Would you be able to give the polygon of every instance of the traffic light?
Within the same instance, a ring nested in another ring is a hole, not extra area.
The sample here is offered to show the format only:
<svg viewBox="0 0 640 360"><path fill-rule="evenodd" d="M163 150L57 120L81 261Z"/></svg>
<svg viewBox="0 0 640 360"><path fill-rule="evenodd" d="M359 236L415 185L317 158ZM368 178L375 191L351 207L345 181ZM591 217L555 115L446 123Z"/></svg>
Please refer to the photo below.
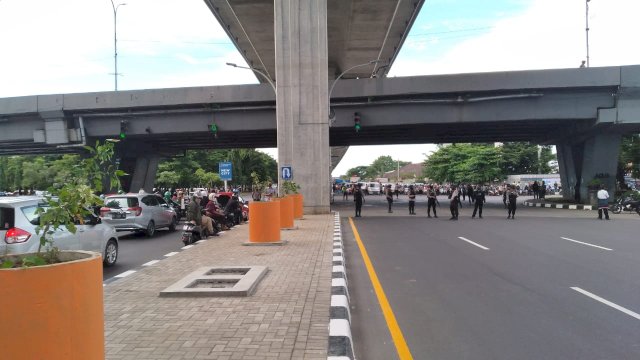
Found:
<svg viewBox="0 0 640 360"><path fill-rule="evenodd" d="M216 124L214 123L213 123L209 125L209 129L210 131L214 136L216 139L218 136L218 128Z"/></svg>
<svg viewBox="0 0 640 360"><path fill-rule="evenodd" d="M120 125L120 130L119 137L122 141L123 140L126 138L126 134L128 129L128 121L126 120L121 120Z"/></svg>
<svg viewBox="0 0 640 360"><path fill-rule="evenodd" d="M359 132L361 128L360 118L360 114L357 112L355 112L354 115L354 128L356 132Z"/></svg>

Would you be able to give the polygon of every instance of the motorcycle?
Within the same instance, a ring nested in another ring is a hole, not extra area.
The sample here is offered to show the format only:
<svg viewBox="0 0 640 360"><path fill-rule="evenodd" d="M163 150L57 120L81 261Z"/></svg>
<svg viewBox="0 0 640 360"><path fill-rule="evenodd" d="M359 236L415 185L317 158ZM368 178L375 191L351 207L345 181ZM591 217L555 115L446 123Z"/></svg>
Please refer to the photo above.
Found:
<svg viewBox="0 0 640 360"><path fill-rule="evenodd" d="M183 232L181 238L182 242L186 245L190 245L200 240L204 237L203 235L204 229L197 225L190 222L188 222L183 225Z"/></svg>
<svg viewBox="0 0 640 360"><path fill-rule="evenodd" d="M610 210L615 214L618 214L624 211L632 212L636 212L640 216L640 200L635 200L629 197L624 198L619 198L615 203L610 206Z"/></svg>

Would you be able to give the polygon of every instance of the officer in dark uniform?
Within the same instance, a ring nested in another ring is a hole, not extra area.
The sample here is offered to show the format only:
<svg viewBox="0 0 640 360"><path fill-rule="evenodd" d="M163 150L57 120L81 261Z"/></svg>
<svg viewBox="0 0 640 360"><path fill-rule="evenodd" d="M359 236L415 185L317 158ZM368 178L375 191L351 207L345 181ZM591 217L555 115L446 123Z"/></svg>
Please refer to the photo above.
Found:
<svg viewBox="0 0 640 360"><path fill-rule="evenodd" d="M475 218L477 210L478 211L479 209L479 218L482 219L482 215L483 205L486 202L485 193L483 189L482 185L478 185L474 194L475 203L474 210L471 218Z"/></svg>
<svg viewBox="0 0 640 360"><path fill-rule="evenodd" d="M361 210L364 199L363 193L361 189L361 184L358 184L354 192L355 212L355 217L361 217Z"/></svg>
<svg viewBox="0 0 640 360"><path fill-rule="evenodd" d="M409 188L409 195L408 193L409 201L409 211L410 215L415 215L415 201L416 195L415 190L413 185L410 185Z"/></svg>
<svg viewBox="0 0 640 360"><path fill-rule="evenodd" d="M437 218L436 208L437 198L436 192L434 189L433 185L429 185L427 194L428 198L428 204L427 202L428 208L428 217L431 218L431 209L433 209L434 217Z"/></svg>

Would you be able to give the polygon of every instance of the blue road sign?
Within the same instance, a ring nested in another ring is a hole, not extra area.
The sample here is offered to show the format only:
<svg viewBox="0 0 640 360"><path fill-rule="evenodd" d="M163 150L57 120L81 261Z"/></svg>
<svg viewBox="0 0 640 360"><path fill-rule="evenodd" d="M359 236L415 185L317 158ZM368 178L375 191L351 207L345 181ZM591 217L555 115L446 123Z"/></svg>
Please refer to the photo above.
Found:
<svg viewBox="0 0 640 360"><path fill-rule="evenodd" d="M293 178L292 171L292 167L290 166L282 166L281 169L281 178L284 180L290 180Z"/></svg>
<svg viewBox="0 0 640 360"><path fill-rule="evenodd" d="M232 163L230 162L219 162L219 175L222 181L228 181L232 180Z"/></svg>

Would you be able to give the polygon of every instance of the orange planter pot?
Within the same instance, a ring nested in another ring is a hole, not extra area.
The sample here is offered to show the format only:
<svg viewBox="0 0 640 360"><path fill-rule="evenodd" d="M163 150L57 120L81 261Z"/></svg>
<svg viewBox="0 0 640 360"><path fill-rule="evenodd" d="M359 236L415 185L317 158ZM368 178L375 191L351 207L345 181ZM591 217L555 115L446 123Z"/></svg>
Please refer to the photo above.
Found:
<svg viewBox="0 0 640 360"><path fill-rule="evenodd" d="M302 219L304 215L304 209L303 205L304 201L304 198L302 194L294 194L290 196L292 196L294 201L294 218L297 219Z"/></svg>
<svg viewBox="0 0 640 360"><path fill-rule="evenodd" d="M57 360L104 359L104 321L102 271L102 261L100 254L82 251L60 252L60 258L67 262L51 265L26 268L0 269L0 322L7 331L0 339L0 356L4 359L48 359Z"/></svg>
<svg viewBox="0 0 640 360"><path fill-rule="evenodd" d="M281 229L294 229L294 212L293 197L287 196L279 199L280 204L280 225Z"/></svg>
<svg viewBox="0 0 640 360"><path fill-rule="evenodd" d="M249 202L249 212L251 215L251 219L249 222L249 243L273 243L281 241L280 232L280 209L281 203L278 201L271 201L267 202Z"/></svg>

